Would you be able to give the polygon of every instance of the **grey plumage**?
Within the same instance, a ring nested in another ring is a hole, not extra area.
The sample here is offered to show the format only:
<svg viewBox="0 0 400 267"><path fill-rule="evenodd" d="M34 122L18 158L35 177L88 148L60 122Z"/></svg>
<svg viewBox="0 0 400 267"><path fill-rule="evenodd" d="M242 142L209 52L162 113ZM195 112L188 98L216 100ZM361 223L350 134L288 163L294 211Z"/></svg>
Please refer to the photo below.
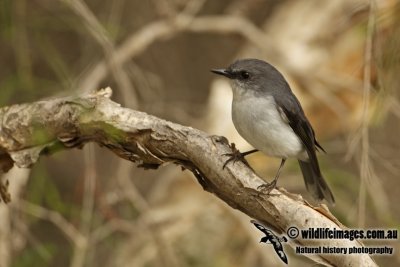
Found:
<svg viewBox="0 0 400 267"><path fill-rule="evenodd" d="M257 59L244 59L235 62L226 69L212 70L218 74L223 75L229 78L233 90L232 117L235 126L239 133L253 146L267 155L282 158L282 166L286 158L298 158L307 189L314 198L319 201L325 199L330 203L334 204L334 197L323 177L320 170L316 153L317 149L324 150L315 139L314 130L305 115L302 107L283 76L277 69L268 63ZM278 173L275 180L279 177Z"/></svg>

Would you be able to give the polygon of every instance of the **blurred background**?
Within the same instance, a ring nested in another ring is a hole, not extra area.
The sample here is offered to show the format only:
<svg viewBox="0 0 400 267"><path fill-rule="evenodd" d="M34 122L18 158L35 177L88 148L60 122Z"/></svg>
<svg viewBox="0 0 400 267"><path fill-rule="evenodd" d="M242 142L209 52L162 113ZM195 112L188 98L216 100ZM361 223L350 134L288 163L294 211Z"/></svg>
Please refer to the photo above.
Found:
<svg viewBox="0 0 400 267"><path fill-rule="evenodd" d="M322 170L338 201L332 211L339 220L350 228L399 228L400 220L399 190L400 186L400 104L399 100L400 74L400 5L398 0L250 0L246 1L234 0L153 0L149 1L127 0L102 1L96 0L0 0L0 102L2 106L65 95L77 95L111 85L114 92L113 99L123 105L213 134L226 136L243 151L251 147L235 132L230 116L231 92L228 82L208 72L212 68L225 67L238 58L250 57L263 59L273 64L285 75L314 127L318 139L328 153L319 155ZM203 266L210 267L241 266L284 266L273 250L272 246L258 243L262 233L249 223L250 218L228 206L218 198L204 191L191 174L174 165L164 166L158 170L145 171L92 143L79 150L68 150L42 159L30 170L15 168L1 178L10 182L11 204L0 203L0 267L69 266L73 267L90 266ZM278 185L309 199L296 160L288 160ZM280 162L257 153L247 158L261 178L271 180ZM307 258L295 255L292 249L286 246L290 266L317 266ZM400 266L400 252L390 256L378 256L374 259L382 266ZM399 241L378 243L366 241L366 245L385 245L400 250Z"/></svg>

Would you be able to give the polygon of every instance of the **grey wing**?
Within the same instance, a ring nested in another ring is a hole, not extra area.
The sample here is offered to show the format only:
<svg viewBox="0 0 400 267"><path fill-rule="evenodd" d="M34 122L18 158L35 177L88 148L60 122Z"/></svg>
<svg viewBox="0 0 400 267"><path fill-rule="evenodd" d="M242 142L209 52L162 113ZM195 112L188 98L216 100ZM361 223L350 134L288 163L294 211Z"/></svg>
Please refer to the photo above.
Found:
<svg viewBox="0 0 400 267"><path fill-rule="evenodd" d="M313 197L318 200L326 199L329 203L334 204L334 197L326 182L322 176L316 155L316 151L318 148L325 152L316 140L313 128L307 119L296 97L292 93L292 97L280 98L276 102L278 107L278 111L282 114L283 119L285 120L300 139L306 150L308 157L308 161L299 160L300 167L303 174L306 187Z"/></svg>
<svg viewBox="0 0 400 267"><path fill-rule="evenodd" d="M300 104L295 96L291 94L292 97L287 97L282 99L277 97L276 101L278 110L281 115L281 117L285 120L300 139L304 146L306 150L315 171L320 172L316 156L316 149L320 149L324 151L322 147L318 143L315 138L314 130L309 122L306 117L302 109Z"/></svg>

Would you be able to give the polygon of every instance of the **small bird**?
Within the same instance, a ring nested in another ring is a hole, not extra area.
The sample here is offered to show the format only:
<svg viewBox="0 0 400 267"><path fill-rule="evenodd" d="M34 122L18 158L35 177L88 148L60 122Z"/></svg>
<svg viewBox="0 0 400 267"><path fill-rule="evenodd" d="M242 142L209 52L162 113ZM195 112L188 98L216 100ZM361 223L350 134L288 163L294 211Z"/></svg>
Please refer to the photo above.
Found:
<svg viewBox="0 0 400 267"><path fill-rule="evenodd" d="M238 152L242 159L247 155L259 150L269 156L281 158L281 163L273 181L262 186L270 192L275 187L282 168L289 157L298 159L307 190L315 200L320 201L324 199L330 204L334 204L334 197L321 173L316 154L317 150L325 151L316 140L314 131L299 102L284 77L277 69L267 62L257 59L243 59L235 62L225 69L213 69L212 72L229 78L233 92L232 111L232 119L235 127L241 136L256 149L243 153ZM228 161L237 160L238 155L233 155Z"/></svg>
<svg viewBox="0 0 400 267"><path fill-rule="evenodd" d="M269 240L269 242L273 245L275 251L281 260L287 264L288 264L288 260L286 255L283 249L282 243L280 242L286 242L288 241L286 237L284 235L281 239L273 233L273 232L262 225L255 220L251 220L251 224L252 222L259 230L265 234L265 236L261 238L260 243L262 242L267 244Z"/></svg>

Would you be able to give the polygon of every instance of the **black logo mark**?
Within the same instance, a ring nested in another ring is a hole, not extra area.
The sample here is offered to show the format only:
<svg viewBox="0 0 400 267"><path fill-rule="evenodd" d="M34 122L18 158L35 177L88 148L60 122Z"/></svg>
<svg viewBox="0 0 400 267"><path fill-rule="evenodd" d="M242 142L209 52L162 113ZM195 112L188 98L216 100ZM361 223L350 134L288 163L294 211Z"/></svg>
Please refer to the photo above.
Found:
<svg viewBox="0 0 400 267"><path fill-rule="evenodd" d="M288 264L288 260L286 255L284 251L283 252L283 247L281 242L286 242L288 241L286 237L284 236L280 238L277 236L270 230L258 222L254 220L251 220L251 224L252 223L261 231L265 234L265 236L261 238L260 242L266 243L266 245L268 241L272 244L276 252L279 257L284 263Z"/></svg>

